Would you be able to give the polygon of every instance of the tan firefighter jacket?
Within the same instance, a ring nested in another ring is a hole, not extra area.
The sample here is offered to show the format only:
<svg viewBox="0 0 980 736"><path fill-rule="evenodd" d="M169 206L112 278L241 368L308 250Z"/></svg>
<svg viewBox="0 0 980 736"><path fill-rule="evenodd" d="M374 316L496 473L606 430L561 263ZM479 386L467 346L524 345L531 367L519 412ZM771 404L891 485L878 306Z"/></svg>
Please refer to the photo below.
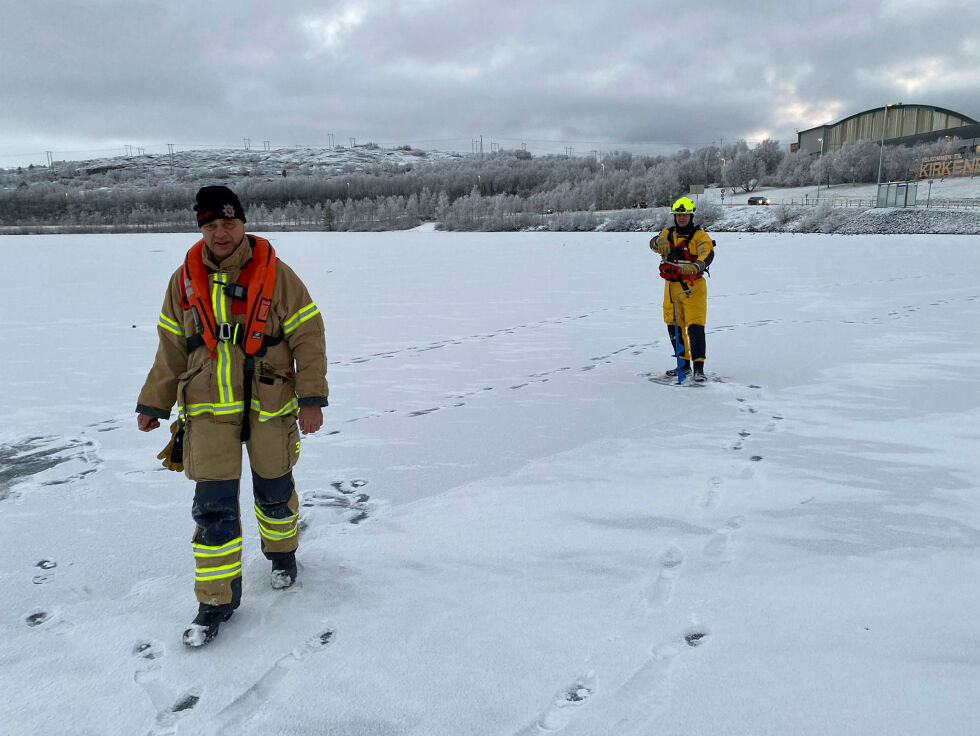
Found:
<svg viewBox="0 0 980 736"><path fill-rule="evenodd" d="M213 353L204 345L188 351L187 339L199 333L192 310L182 308L181 268L171 277L158 322L159 345L154 363L138 398L137 412L163 419L169 418L171 408L176 403L180 418L210 414L218 422L239 423L244 406L244 349L233 341L219 341ZM268 347L264 355L256 356L250 409L257 413L259 422L297 412L300 404L326 406L328 394L324 328L323 320L305 285L287 265L278 260L271 308L265 327L265 336L282 340ZM253 255L248 235L242 245L219 265L205 246L203 256L208 273L211 305L217 323L243 324L247 319L243 311L226 292L226 285L236 284L242 269Z"/></svg>

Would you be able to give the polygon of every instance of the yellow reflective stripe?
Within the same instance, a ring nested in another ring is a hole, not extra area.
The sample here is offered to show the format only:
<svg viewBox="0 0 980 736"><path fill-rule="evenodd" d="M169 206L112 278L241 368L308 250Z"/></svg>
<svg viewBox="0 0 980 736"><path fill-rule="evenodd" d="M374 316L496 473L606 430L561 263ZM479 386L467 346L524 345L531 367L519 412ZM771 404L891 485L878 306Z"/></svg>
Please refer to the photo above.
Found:
<svg viewBox="0 0 980 736"><path fill-rule="evenodd" d="M232 363L229 343L219 341L216 347L217 364L216 367L216 378L218 385L218 397L221 404L230 404L234 399L231 380L231 363Z"/></svg>
<svg viewBox="0 0 980 736"><path fill-rule="evenodd" d="M181 325L165 316L165 315L161 313L159 318L158 325L161 328L182 337L184 336L183 330Z"/></svg>
<svg viewBox="0 0 980 736"><path fill-rule="evenodd" d="M209 568L198 568L195 573L196 580L203 581L221 579L234 577L240 574L242 566L240 562L232 563L232 564Z"/></svg>
<svg viewBox="0 0 980 736"><path fill-rule="evenodd" d="M197 416L208 413L218 416L229 415L242 412L244 407L244 403L240 401L226 404L216 403L204 403L192 404L184 406L178 406L179 417L184 418L188 416Z"/></svg>
<svg viewBox="0 0 980 736"><path fill-rule="evenodd" d="M258 417L260 422L264 422L275 417L283 416L296 412L299 407L297 398L293 398L276 412L262 411L260 403L257 399L252 399L251 404L251 410L258 412Z"/></svg>
<svg viewBox="0 0 980 736"><path fill-rule="evenodd" d="M298 527L295 526L287 532L276 532L266 527L260 522L258 526L261 536L272 541L277 541L291 538L297 535L298 531Z"/></svg>
<svg viewBox="0 0 980 736"><path fill-rule="evenodd" d="M221 416L239 413L244 409L244 402L238 401L227 403L201 403L178 406L179 417L196 416L209 413L217 416ZM261 410L261 405L257 399L253 399L251 403L251 409L259 414L259 421L263 422L276 417L289 415L299 409L298 400L293 398L278 410L273 412Z"/></svg>
<svg viewBox="0 0 980 736"><path fill-rule="evenodd" d="M282 519L267 517L256 504L254 508L257 519L274 524L288 524L294 522L298 517L298 513L292 515L288 517L280 518Z"/></svg>
<svg viewBox="0 0 980 736"><path fill-rule="evenodd" d="M234 401L231 374L231 354L228 342L219 342L216 347L216 375L219 403L228 404ZM213 276L212 291L212 305L216 321L219 325L228 321L227 300L224 295L223 286L228 280L227 274L216 272Z"/></svg>
<svg viewBox="0 0 980 736"><path fill-rule="evenodd" d="M215 557L220 556L241 550L243 541L241 537L222 545L214 546L210 546L197 543L192 543L195 557Z"/></svg>
<svg viewBox="0 0 980 736"><path fill-rule="evenodd" d="M320 313L318 309L314 303L310 303L298 311L282 323L282 327L285 334L289 334L296 329L303 323Z"/></svg>
<svg viewBox="0 0 980 736"><path fill-rule="evenodd" d="M298 518L298 512L287 517L279 519L267 517L256 504L254 509L258 522L258 527L261 535L265 538L273 541L289 539L297 535L298 531L298 526L296 522Z"/></svg>

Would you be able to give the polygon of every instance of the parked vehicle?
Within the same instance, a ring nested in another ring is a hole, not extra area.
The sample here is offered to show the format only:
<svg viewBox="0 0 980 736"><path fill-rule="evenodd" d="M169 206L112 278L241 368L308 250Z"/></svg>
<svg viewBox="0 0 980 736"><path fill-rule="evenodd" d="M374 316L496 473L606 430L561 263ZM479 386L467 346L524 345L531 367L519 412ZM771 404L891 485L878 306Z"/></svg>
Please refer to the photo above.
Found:
<svg viewBox="0 0 980 736"><path fill-rule="evenodd" d="M750 205L769 205L770 201L767 197L761 196L753 196L749 198L747 203Z"/></svg>

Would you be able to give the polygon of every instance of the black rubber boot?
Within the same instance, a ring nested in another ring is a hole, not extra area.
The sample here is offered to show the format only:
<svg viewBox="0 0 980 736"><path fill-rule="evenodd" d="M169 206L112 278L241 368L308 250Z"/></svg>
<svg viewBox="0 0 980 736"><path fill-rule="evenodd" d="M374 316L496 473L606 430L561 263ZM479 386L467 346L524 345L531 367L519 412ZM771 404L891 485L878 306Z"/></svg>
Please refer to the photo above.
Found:
<svg viewBox="0 0 980 736"><path fill-rule="evenodd" d="M292 586L297 578L297 566L295 553L287 553L272 560L272 565L271 584L274 589L284 589Z"/></svg>
<svg viewBox="0 0 980 736"><path fill-rule="evenodd" d="M692 371L690 364L685 360L681 369L685 375L690 375ZM678 372L676 367L669 369L664 374L671 377L676 377Z"/></svg>
<svg viewBox="0 0 980 736"><path fill-rule="evenodd" d="M229 607L217 607L200 604L199 611L189 628L184 631L182 640L185 645L191 647L201 647L211 642L216 636L222 623L230 619L234 611Z"/></svg>

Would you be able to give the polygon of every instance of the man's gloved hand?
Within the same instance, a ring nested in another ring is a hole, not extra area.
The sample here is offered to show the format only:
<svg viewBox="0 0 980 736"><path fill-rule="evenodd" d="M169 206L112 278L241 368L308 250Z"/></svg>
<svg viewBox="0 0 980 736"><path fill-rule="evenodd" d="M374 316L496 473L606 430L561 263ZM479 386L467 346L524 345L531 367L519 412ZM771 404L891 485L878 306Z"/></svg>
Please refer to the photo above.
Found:
<svg viewBox="0 0 980 736"><path fill-rule="evenodd" d="M668 255L670 251L670 244L668 238L662 235L658 235L650 241L650 249L664 257Z"/></svg>
<svg viewBox="0 0 980 736"><path fill-rule="evenodd" d="M179 419L171 424L171 431L172 435L170 440L166 447L157 455L158 459L162 460L162 466L170 470L181 472L184 470L183 459L183 447L184 425Z"/></svg>
<svg viewBox="0 0 980 736"><path fill-rule="evenodd" d="M692 262L690 263L686 263L680 266L680 273L684 275L693 275L701 273L700 266L696 263Z"/></svg>

